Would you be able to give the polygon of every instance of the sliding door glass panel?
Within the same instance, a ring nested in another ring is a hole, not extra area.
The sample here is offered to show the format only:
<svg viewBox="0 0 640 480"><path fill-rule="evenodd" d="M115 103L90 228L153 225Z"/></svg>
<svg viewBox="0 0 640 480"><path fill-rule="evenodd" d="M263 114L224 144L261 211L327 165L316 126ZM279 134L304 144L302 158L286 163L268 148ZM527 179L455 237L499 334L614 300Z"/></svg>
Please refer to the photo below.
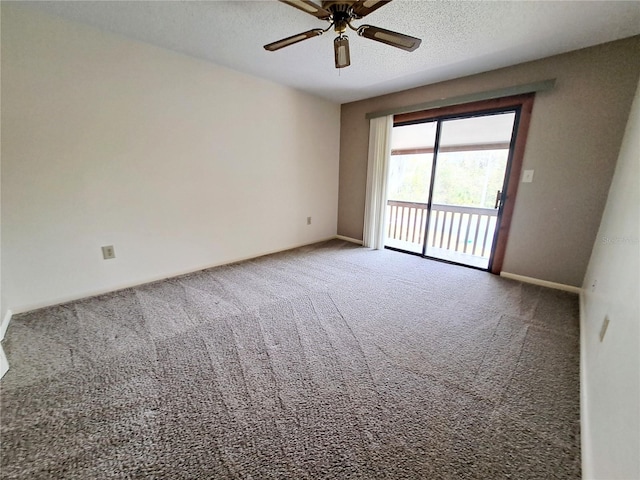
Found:
<svg viewBox="0 0 640 480"><path fill-rule="evenodd" d="M426 242L425 254L428 256L485 269L489 268L489 262L492 250L495 230L498 223L499 204L504 183L515 116L515 112L504 113L442 121L432 199L432 205Z"/></svg>
<svg viewBox="0 0 640 480"><path fill-rule="evenodd" d="M436 128L436 122L428 122L420 124L394 127L392 133L392 146L387 183L387 206L385 232L385 246L422 254L427 218L427 204L429 196Z"/></svg>

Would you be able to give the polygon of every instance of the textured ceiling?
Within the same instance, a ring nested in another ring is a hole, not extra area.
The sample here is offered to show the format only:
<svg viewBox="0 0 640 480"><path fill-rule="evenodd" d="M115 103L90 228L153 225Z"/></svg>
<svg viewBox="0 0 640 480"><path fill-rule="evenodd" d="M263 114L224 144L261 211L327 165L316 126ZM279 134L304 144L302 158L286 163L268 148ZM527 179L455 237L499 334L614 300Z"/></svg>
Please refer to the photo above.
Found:
<svg viewBox="0 0 640 480"><path fill-rule="evenodd" d="M333 64L333 31L275 52L266 52L261 45L314 28L326 28L325 22L292 7L275 1L238 1L88 1L19 2L58 16L95 26L104 30L180 52L296 88L341 103L352 101L511 65L630 36L640 34L640 1L431 1L395 0L354 24L367 23L422 38L422 46L411 53L350 34L351 66L337 71Z"/></svg>

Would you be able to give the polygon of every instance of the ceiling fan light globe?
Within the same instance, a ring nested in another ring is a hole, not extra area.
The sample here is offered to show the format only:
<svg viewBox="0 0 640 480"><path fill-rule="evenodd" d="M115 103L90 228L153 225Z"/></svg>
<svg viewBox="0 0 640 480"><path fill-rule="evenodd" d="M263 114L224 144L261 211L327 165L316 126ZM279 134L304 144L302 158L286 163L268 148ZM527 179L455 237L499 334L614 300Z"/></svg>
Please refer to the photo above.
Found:
<svg viewBox="0 0 640 480"><path fill-rule="evenodd" d="M347 63L347 52L345 47L344 46L340 46L338 50L338 61L340 66L346 65Z"/></svg>
<svg viewBox="0 0 640 480"><path fill-rule="evenodd" d="M346 36L338 36L334 41L335 63L335 68L344 68L350 65L350 55L348 37Z"/></svg>

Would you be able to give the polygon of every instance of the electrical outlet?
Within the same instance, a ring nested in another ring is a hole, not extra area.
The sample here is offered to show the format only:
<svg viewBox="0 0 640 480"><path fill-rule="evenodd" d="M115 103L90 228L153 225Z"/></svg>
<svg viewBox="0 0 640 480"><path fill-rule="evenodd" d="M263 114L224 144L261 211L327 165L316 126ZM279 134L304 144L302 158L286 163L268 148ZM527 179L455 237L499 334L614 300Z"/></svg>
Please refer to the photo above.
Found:
<svg viewBox="0 0 640 480"><path fill-rule="evenodd" d="M610 320L608 315L605 315L604 321L603 321L600 332L599 336L600 338L600 342L602 342L605 336Z"/></svg>
<svg viewBox="0 0 640 480"><path fill-rule="evenodd" d="M114 247L115 246L112 245L108 246L103 246L102 249L103 259L111 259L115 258L115 252Z"/></svg>
<svg viewBox="0 0 640 480"><path fill-rule="evenodd" d="M312 217L310 216L308 217L307 218L307 225L311 225L312 221Z"/></svg>

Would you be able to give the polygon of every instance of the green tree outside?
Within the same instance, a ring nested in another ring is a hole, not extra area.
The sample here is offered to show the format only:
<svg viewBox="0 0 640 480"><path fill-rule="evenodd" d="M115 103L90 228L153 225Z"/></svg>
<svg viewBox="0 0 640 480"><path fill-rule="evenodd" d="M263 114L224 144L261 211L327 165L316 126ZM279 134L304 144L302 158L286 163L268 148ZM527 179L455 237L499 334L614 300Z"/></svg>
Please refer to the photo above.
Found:
<svg viewBox="0 0 640 480"><path fill-rule="evenodd" d="M460 205L482 208L493 208L495 204L496 192L502 190L506 165L508 157L508 150L491 150L439 153L434 187L433 202L437 204ZM419 154L417 155L397 155L391 156L388 181L388 199L393 200L427 203L428 199L433 154Z"/></svg>

